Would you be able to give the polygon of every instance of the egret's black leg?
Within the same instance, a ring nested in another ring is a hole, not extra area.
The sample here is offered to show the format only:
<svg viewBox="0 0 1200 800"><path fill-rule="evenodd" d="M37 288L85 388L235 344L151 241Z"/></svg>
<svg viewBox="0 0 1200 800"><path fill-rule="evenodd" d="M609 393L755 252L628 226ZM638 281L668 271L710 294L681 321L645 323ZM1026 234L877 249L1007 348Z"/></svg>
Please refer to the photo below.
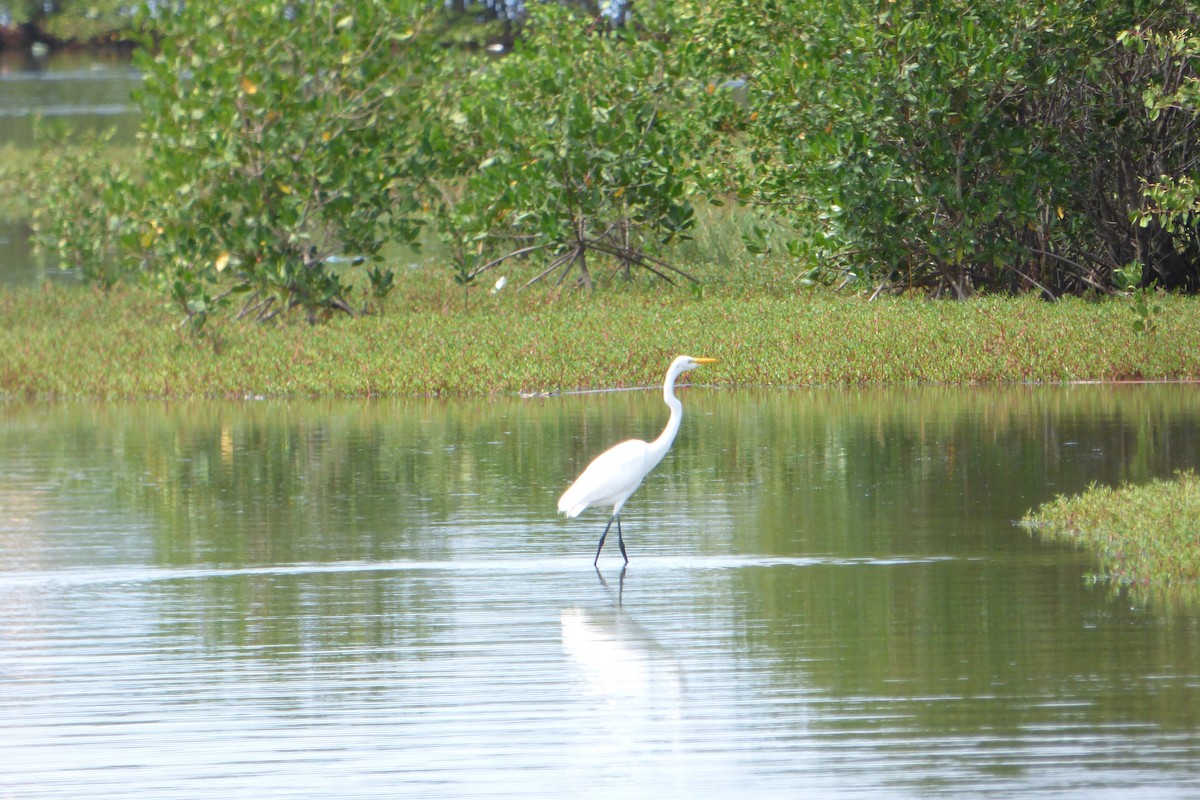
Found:
<svg viewBox="0 0 1200 800"><path fill-rule="evenodd" d="M620 550L626 565L628 564L628 559L623 541L619 516L618 514L616 518L618 529L618 539Z"/></svg>
<svg viewBox="0 0 1200 800"><path fill-rule="evenodd" d="M596 554L596 557L594 561L594 566L597 565L599 556L608 533L614 520L618 520L618 528L620 531L619 520L615 513L610 519L600 539Z"/></svg>

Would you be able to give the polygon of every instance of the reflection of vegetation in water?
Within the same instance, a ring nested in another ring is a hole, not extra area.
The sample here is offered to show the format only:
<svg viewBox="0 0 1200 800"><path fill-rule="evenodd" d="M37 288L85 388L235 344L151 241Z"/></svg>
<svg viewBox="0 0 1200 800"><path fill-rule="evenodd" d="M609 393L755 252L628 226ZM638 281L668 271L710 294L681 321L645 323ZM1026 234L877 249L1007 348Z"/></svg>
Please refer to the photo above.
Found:
<svg viewBox="0 0 1200 800"><path fill-rule="evenodd" d="M1161 626L1123 605L1099 606L1080 578L1087 565L1070 550L1030 541L1013 523L1032 505L1091 483L1156 478L1199 461L1198 400L1190 386L1108 387L740 392L682 389L686 417L674 450L629 507L632 568L653 554L774 555L814 559L814 564L698 571L677 604L691 604L698 619L715 618L749 656L770 658L780 693L802 686L866 699L909 697L896 711L948 731L975 723L955 715L967 698L1066 694L1073 680L1112 680L1112 704L1078 711L1083 721L1162 719L1188 725L1193 692L1166 677L1158 690L1122 700L1120 679L1152 659L1163 676L1200 656L1186 618ZM171 634L256 658L314 660L358 647L384 658L452 635L452 576L401 569L380 580L371 564L527 557L532 551L588 561L599 528L557 520L553 501L592 454L620 439L657 434L666 413L658 391L466 403L425 401L6 406L0 414L4 458L27 464L42 507L91 504L153 523L96 553L98 564L147 562L155 566L253 568L252 572L163 582L163 603L184 603ZM1012 729L1051 712L983 702L995 731ZM656 573L646 572L638 587L652 587Z"/></svg>
<svg viewBox="0 0 1200 800"><path fill-rule="evenodd" d="M1088 730L1104 725L1136 725L1152 721L1174 730L1193 730L1198 721L1192 668L1200 656L1200 627L1194 614L1165 621L1125 602L1096 602L1095 593L1080 582L1078 563L1030 560L1018 570L977 561L860 566L825 564L806 567L764 567L738 571L734 581L734 621L748 661L770 660L778 697L853 698L861 714L823 720L823 728L854 730L872 724L951 735L985 732L995 737L1016 736L1033 724ZM1059 704L1069 697L1074 707ZM1078 703L1081 692L1091 700Z"/></svg>
<svg viewBox="0 0 1200 800"><path fill-rule="evenodd" d="M1195 616L1159 626L1126 601L1095 606L1095 592L1080 579L1087 566L1069 550L1030 541L1014 523L1030 505L1096 481L1147 480L1200 460L1200 443L1194 433L1200 402L1190 386L1106 387L862 390L767 393L725 404L719 395L690 396L692 413L717 415L703 427L701 451L719 463L710 472L737 488L722 492L725 502L739 503L740 488L749 493L729 546L749 553L814 557L820 564L739 569L730 592L719 599L734 608L733 624L751 658L771 657L781 698L808 691L861 698L862 715L950 735L985 729L1000 737L1033 724L1094 725L1158 721L1180 730L1194 727L1196 691L1185 676L1200 654ZM1063 715L1053 700L1077 693L1079 681L1094 681L1098 700ZM1157 669L1162 681L1154 691L1130 691L1147 669ZM1006 702L1010 696L1044 696L1046 704ZM849 556L880 563L838 563Z"/></svg>
<svg viewBox="0 0 1200 800"><path fill-rule="evenodd" d="M293 407L273 404L246 407L227 414L217 405L206 413L165 419L162 427L147 435L163 441L147 441L146 452L157 477L149 494L132 486L140 504L149 504L170 522L161 550L173 563L224 561L233 564L336 560L447 559L456 541L447 534L470 497L511 495L510 485L528 477L527 448L518 442L509 450L511 471L489 468L489 454L500 448L489 442L501 442L503 419L490 416L487 403L465 411L436 404L346 404ZM524 440L530 449L542 436ZM192 548L216 547L216 553Z"/></svg>
<svg viewBox="0 0 1200 800"><path fill-rule="evenodd" d="M37 452L47 474L86 470L89 480L109 490L120 508L154 515L155 563L172 566L203 565L248 566L299 562L446 558L453 548L473 545L471 530L460 521L483 507L490 514L498 507L518 518L544 499L545 519L554 520L553 501L567 475L571 448L564 442L578 431L580 412L553 402L514 400L451 405L434 401L298 403L201 403L172 405L52 406L48 412L12 407L6 410L12 454ZM32 423L44 413L52 420L44 427Z"/></svg>
<svg viewBox="0 0 1200 800"><path fill-rule="evenodd" d="M1056 491L1075 491L1091 481L1141 480L1170 474L1173 467L1200 462L1200 446L1190 431L1200 407L1190 387L1074 387L827 391L739 393L737 403L722 402L720 395L698 393L688 398L695 414L715 413L701 433L714 476L750 488L755 525L741 532L734 546L752 553L844 553L874 557L924 553L930 548L945 555L946 529L986 522L1007 524Z"/></svg>
<svg viewBox="0 0 1200 800"><path fill-rule="evenodd" d="M1143 611L1122 601L1095 611L1095 593L1080 579L1087 566L1069 550L1030 541L1014 523L1030 505L1095 481L1146 480L1200 459L1195 423L1200 407L1191 386L1116 387L1112 386L767 393L725 404L718 395L689 397L694 415L716 414L704 425L702 451L723 484L722 500L741 506L728 547L748 553L806 556L833 562L738 570L732 592L719 600L730 603L749 654L774 660L781 697L808 690L862 698L864 716L891 715L900 723L951 733L977 729L982 719L998 735L1050 720L1082 725L1163 720L1180 730L1195 724L1195 688L1177 678L1200 654L1194 618L1166 626L1148 625ZM1096 680L1101 701L1063 718L1053 710L1053 698L1074 693L1080 680ZM1148 653L1158 654L1162 685L1154 692L1130 692L1126 680L1138 681ZM1006 703L1010 695L1047 697L1047 705ZM836 562L847 557L879 560L871 565ZM712 488L692 479L697 495Z"/></svg>
<svg viewBox="0 0 1200 800"><path fill-rule="evenodd" d="M667 414L657 391L452 404L433 401L144 405L50 407L48 428L32 427L33 409L7 408L10 447L37 448L47 471L104 463L104 479L123 504L158 517L156 562L172 565L219 563L234 566L305 561L446 557L462 539L439 535L470 515L510 514L515 523L527 518L554 520L553 501L591 454L622 439L655 435ZM684 496L691 504L723 504L742 526L733 541L709 544L755 554L890 556L944 551L944 539L926 544L916 537L939 536L943 528L989 520L1009 523L1054 494L1081 490L1091 482L1145 481L1200 462L1200 447L1193 434L1198 402L1189 386L898 390L826 390L728 393L684 387L685 424L665 469L648 479L645 506ZM888 519L902 519L909 530L897 531Z"/></svg>
<svg viewBox="0 0 1200 800"><path fill-rule="evenodd" d="M397 572L384 580L368 572L352 574L303 572L290 574L252 574L170 582L163 591L163 633L179 640L187 649L199 645L206 653L253 662L284 662L307 665L314 671L329 675L328 668L340 661L383 663L378 682L359 680L351 687L324 681L324 691L347 691L359 696L395 692L398 667L390 666L402 658L412 658L450 637L455 625L443 600L452 592L444 576ZM282 703L303 705L307 699L289 692L279 696Z"/></svg>

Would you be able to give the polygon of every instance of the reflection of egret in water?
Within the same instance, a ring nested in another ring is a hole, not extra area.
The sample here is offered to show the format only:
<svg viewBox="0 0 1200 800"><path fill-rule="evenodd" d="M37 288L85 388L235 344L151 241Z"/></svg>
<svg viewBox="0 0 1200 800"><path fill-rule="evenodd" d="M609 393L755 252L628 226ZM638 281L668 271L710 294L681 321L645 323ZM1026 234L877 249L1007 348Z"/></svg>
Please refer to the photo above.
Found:
<svg viewBox="0 0 1200 800"><path fill-rule="evenodd" d="M580 679L585 696L598 702L585 705L586 720L578 727L592 760L598 750L630 770L640 765L656 770L658 786L663 784L661 755L675 750L679 739L683 705L683 675L678 660L625 611L621 603L625 574L623 569L618 593L609 607L601 609L568 608L561 610L561 633L564 650L568 658L579 667ZM612 595L611 591L600 575L601 585Z"/></svg>

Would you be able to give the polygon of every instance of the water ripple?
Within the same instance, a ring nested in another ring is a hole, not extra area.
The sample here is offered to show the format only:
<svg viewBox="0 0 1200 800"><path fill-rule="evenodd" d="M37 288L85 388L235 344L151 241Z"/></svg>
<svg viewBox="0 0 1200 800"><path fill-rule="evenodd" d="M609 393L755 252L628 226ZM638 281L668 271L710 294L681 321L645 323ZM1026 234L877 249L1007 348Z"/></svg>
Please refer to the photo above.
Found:
<svg viewBox="0 0 1200 800"><path fill-rule="evenodd" d="M60 568L45 570L0 571L0 590L37 587L46 585L79 586L102 584L131 584L164 581L197 580L245 576L281 576L352 573L428 572L567 574L594 572L592 565L578 555L551 558L537 557L509 558L490 560L397 560L373 562L298 563L239 567L165 567L130 565L114 565L101 568ZM730 556L650 556L637 558L627 569L632 572L731 570L750 568L836 566L897 566L941 563L967 559L951 556L928 556L873 558L801 557L734 555Z"/></svg>

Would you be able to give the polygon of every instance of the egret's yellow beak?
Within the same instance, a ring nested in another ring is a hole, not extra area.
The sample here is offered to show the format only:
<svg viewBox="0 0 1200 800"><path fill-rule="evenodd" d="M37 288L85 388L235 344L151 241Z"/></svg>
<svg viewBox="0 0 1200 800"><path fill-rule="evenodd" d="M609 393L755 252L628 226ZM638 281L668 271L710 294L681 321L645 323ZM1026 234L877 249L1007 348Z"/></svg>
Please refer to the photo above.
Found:
<svg viewBox="0 0 1200 800"><path fill-rule="evenodd" d="M708 364L717 363L718 360L714 358L702 357L692 359L697 364Z"/></svg>

